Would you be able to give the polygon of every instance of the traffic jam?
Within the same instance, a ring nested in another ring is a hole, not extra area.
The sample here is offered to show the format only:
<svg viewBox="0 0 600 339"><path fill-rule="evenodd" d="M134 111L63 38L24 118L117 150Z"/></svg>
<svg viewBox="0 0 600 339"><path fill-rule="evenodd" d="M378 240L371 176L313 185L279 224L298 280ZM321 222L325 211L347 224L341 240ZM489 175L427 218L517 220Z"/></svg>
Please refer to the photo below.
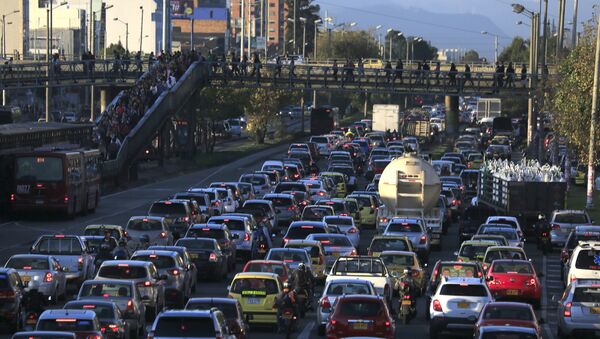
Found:
<svg viewBox="0 0 600 339"><path fill-rule="evenodd" d="M0 270L0 316L14 338L246 338L262 335L270 337L396 338L407 332L422 338L539 338L600 337L600 231L585 211L564 209L566 183L560 169L532 161L510 162L518 141L494 120L461 127L461 134L450 142L439 128L426 137L373 129L373 120L362 119L324 135L312 135L306 142L292 143L285 154L265 160L250 171L228 181L219 181L166 195L162 200L150 201L147 214L131 216L124 225L96 224L82 225L80 234L45 234L34 240L28 253L12 255ZM208 284L218 284L223 292L211 296L203 291ZM441 117L423 113L432 123ZM315 333L305 331L309 322Z"/></svg>

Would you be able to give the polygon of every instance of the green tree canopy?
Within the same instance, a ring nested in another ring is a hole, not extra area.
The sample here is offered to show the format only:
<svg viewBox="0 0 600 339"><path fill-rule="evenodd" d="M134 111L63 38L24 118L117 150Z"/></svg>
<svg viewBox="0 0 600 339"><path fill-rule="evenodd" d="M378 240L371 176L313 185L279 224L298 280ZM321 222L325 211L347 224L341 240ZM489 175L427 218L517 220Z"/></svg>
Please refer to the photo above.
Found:
<svg viewBox="0 0 600 339"><path fill-rule="evenodd" d="M476 51L472 49L465 52L463 60L468 63L478 62L480 61L480 57L477 51Z"/></svg>
<svg viewBox="0 0 600 339"><path fill-rule="evenodd" d="M286 46L286 53L291 54L302 54L302 46L304 39L303 32L304 25L306 25L306 52L308 57L314 52L314 34L316 25L314 21L321 19L319 14L320 10L320 6L316 4L314 0L285 0L287 11L285 20L292 20L287 22L285 34L285 44L291 40L296 41L296 50L293 50L294 43L288 43ZM297 6L295 18L294 17L294 3ZM294 19L296 24L296 30L294 35Z"/></svg>
<svg viewBox="0 0 600 339"><path fill-rule="evenodd" d="M355 31L331 32L332 35L324 34L319 37L318 48L318 58L323 59L332 58L343 59L348 58L352 59L365 58L378 58L378 43L370 33L363 30Z"/></svg>
<svg viewBox="0 0 600 339"><path fill-rule="evenodd" d="M520 64L529 62L529 41L525 40L521 37L516 36L512 41L511 44L504 48L498 58L502 62L511 62Z"/></svg>

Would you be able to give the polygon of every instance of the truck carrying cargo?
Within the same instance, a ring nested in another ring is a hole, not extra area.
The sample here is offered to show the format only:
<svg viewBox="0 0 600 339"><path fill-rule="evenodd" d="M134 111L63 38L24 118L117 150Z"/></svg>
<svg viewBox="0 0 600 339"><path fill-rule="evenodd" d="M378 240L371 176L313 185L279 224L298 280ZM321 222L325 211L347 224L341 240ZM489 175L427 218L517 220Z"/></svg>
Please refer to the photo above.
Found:
<svg viewBox="0 0 600 339"><path fill-rule="evenodd" d="M399 105L392 105L375 104L373 107L373 131L393 131L401 131L402 115Z"/></svg>
<svg viewBox="0 0 600 339"><path fill-rule="evenodd" d="M404 126L403 133L403 137L412 136L417 137L421 141L429 141L431 134L431 124L429 120L412 120L408 121L405 121Z"/></svg>
<svg viewBox="0 0 600 339"><path fill-rule="evenodd" d="M497 98L481 98L477 100L477 104L476 117L477 121L481 121L484 118L491 118L501 116L501 99Z"/></svg>

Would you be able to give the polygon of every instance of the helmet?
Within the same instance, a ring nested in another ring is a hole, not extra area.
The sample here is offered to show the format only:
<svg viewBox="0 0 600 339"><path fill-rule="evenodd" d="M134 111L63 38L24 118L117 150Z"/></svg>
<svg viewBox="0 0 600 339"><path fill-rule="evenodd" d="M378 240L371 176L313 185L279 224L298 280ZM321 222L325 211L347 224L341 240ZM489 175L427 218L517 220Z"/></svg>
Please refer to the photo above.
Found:
<svg viewBox="0 0 600 339"><path fill-rule="evenodd" d="M306 269L305 264L301 262L300 264L299 262L298 268L299 270L304 271Z"/></svg>

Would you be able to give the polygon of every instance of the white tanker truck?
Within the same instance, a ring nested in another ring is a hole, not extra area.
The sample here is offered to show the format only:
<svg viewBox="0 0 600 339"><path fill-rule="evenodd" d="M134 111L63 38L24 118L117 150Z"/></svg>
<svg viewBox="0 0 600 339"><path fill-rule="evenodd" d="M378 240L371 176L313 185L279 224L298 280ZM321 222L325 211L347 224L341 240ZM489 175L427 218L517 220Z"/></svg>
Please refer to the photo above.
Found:
<svg viewBox="0 0 600 339"><path fill-rule="evenodd" d="M441 190L441 183L438 175L430 163L414 154L407 154L388 163L381 176L378 187L380 196L385 206L380 216L378 231L383 232L389 222L393 217L422 218L431 232L430 236L431 244L437 248L441 248L441 240L443 216L443 211L437 207Z"/></svg>

